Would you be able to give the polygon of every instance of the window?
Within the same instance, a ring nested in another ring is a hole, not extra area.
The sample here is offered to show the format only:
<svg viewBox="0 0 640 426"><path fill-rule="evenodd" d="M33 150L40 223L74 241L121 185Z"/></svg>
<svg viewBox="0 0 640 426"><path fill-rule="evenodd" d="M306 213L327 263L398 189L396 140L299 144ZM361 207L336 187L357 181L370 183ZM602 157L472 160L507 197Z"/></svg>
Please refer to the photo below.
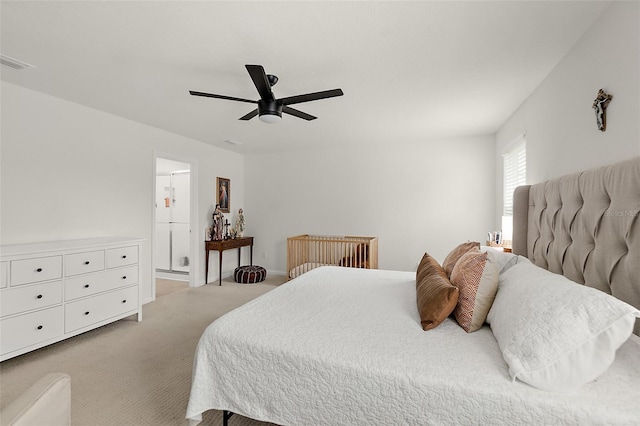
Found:
<svg viewBox="0 0 640 426"><path fill-rule="evenodd" d="M513 148L509 149L503 156L503 216L513 216L513 193L516 187L522 185L526 184L526 142L523 134L511 145Z"/></svg>

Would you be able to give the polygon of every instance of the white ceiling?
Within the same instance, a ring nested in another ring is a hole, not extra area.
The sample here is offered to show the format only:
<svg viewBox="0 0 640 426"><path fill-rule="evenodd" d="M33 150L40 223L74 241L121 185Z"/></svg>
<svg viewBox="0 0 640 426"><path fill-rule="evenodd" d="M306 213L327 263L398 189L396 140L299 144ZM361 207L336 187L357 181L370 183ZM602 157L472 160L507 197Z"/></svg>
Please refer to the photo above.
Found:
<svg viewBox="0 0 640 426"><path fill-rule="evenodd" d="M389 1L312 2L114 1L1 1L0 53L37 66L23 72L0 66L2 80L241 153L261 153L317 146L354 144L371 145L494 133L548 74L611 2L583 1L437 1L411 2ZM270 125L257 120L237 120L255 107L250 104L188 95L189 89L256 100L259 96L243 65L260 64L281 79L273 89L276 98L342 87L345 96L294 105L298 109L320 118L309 122L285 114L281 123Z"/></svg>

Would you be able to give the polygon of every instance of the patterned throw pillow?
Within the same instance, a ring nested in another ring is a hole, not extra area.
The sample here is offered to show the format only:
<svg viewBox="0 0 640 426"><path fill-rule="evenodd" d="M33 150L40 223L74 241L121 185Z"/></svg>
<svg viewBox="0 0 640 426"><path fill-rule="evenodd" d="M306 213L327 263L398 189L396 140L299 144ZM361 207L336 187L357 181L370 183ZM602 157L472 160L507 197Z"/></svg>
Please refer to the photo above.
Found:
<svg viewBox="0 0 640 426"><path fill-rule="evenodd" d="M429 255L425 253L418 267L416 274L416 291L417 305L423 329L428 330L436 327L449 316L457 304L458 298L458 289L449 282L446 274L438 262Z"/></svg>
<svg viewBox="0 0 640 426"><path fill-rule="evenodd" d="M479 330L484 323L495 298L498 287L499 272L493 253L471 251L464 254L454 266L451 276L451 283L459 289L459 295L458 302L454 310L454 316L461 327L468 333Z"/></svg>
<svg viewBox="0 0 640 426"><path fill-rule="evenodd" d="M456 247L447 255L442 264L442 266L448 277L450 278L455 265L461 256L470 251L479 251L480 247L480 242L467 242L461 244Z"/></svg>

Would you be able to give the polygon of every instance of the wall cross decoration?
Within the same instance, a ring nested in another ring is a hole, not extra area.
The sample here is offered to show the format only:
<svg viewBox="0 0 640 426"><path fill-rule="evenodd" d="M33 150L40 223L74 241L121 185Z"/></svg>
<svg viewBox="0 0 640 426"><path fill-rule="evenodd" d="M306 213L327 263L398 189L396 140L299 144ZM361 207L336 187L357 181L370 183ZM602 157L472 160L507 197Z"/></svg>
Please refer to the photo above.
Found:
<svg viewBox="0 0 640 426"><path fill-rule="evenodd" d="M612 98L612 95L606 94L602 88L598 92L597 96L592 105L592 107L595 111L597 126L600 131L606 131L606 109Z"/></svg>

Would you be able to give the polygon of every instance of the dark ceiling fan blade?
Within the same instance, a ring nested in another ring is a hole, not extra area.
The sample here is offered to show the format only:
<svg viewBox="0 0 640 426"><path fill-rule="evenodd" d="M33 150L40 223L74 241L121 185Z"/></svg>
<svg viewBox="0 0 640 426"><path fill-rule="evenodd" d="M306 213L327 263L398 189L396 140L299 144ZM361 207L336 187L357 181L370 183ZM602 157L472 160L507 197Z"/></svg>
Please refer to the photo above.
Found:
<svg viewBox="0 0 640 426"><path fill-rule="evenodd" d="M269 82L263 67L260 65L245 65L246 68L250 76L253 81L256 88L262 99L269 100L275 100L274 96L271 90L271 86Z"/></svg>
<svg viewBox="0 0 640 426"><path fill-rule="evenodd" d="M241 120L249 120L258 115L258 110L256 107L256 109L252 111L240 118L238 119Z"/></svg>
<svg viewBox="0 0 640 426"><path fill-rule="evenodd" d="M284 105L289 105L293 104L306 102L328 98L335 97L344 95L341 89L334 89L330 90L299 95L283 98L278 100Z"/></svg>
<svg viewBox="0 0 640 426"><path fill-rule="evenodd" d="M308 114L303 112L284 105L281 112L285 113L304 119L308 121L316 119L317 117Z"/></svg>
<svg viewBox="0 0 640 426"><path fill-rule="evenodd" d="M195 96L199 96L215 98L227 100L230 100L243 102L256 104L259 102L258 101L239 98L222 95L219 95L201 92L191 91L189 91L190 94Z"/></svg>

